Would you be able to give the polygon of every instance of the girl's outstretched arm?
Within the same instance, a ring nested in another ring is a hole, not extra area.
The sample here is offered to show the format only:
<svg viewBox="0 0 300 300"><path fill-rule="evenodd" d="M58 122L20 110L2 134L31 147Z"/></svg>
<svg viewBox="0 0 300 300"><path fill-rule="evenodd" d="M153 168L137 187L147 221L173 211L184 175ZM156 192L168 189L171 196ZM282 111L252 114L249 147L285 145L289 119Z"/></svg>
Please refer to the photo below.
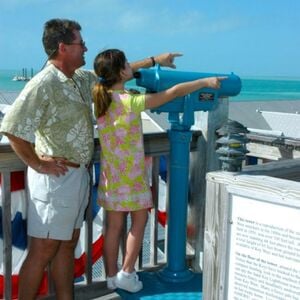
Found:
<svg viewBox="0 0 300 300"><path fill-rule="evenodd" d="M221 84L221 81L227 78L226 76L221 76L219 77L211 77L203 78L174 85L174 86L164 91L156 93L150 94L146 94L146 100L145 109L151 109L162 105L178 97L181 97L200 89L204 88L208 88L219 89Z"/></svg>

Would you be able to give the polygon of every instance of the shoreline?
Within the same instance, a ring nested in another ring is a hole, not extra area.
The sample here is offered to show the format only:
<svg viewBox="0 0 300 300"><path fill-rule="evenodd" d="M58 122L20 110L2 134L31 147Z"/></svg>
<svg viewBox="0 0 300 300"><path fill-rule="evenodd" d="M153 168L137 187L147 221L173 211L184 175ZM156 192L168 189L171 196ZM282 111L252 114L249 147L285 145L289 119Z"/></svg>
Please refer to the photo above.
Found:
<svg viewBox="0 0 300 300"><path fill-rule="evenodd" d="M228 115L229 119L236 121L248 128L264 129L263 130L270 128L269 127L261 113L262 111L277 112L285 113L300 114L300 99L296 100L258 100L260 99L254 101L250 100L246 101L236 101L238 100L229 101ZM4 91L0 90L0 104L8 105L12 104L20 92L21 91ZM152 117L156 119L155 113Z"/></svg>
<svg viewBox="0 0 300 300"><path fill-rule="evenodd" d="M298 99L255 99L238 99L238 96L234 97L231 97L229 101L230 105L233 104L233 105L243 103L249 103L247 102L254 103L259 103L278 102L280 103L285 102L283 103L290 102L299 101L300 103L300 98ZM16 98L21 91L22 90L1 90L0 88L0 98L3 97L10 97L15 96Z"/></svg>

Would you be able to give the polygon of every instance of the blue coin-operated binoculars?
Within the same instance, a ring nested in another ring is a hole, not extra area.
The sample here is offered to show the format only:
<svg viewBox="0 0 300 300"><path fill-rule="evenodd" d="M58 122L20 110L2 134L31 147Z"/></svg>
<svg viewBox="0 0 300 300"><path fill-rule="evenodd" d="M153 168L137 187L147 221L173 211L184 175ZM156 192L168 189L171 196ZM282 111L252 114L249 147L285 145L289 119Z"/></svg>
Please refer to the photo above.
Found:
<svg viewBox="0 0 300 300"><path fill-rule="evenodd" d="M230 74L222 74L190 72L163 70L158 65L156 68L148 69L141 69L140 71L135 73L136 83L137 85L146 89L146 92L150 93L163 91L179 83L185 82L207 77L220 76L226 76L227 78L221 82L221 86L218 90L206 88L196 91L183 97L177 98L172 101L150 111L159 112L169 112L169 120L172 128L187 130L194 124L194 111L208 111L213 110L216 106L219 98L221 98L238 95L241 89L241 81L239 77L232 73ZM180 113L183 114L181 119L179 119Z"/></svg>
<svg viewBox="0 0 300 300"><path fill-rule="evenodd" d="M221 87L217 90L204 88L187 95L183 97L177 98L163 105L152 110L154 113L167 112L171 128L168 132L171 146L170 151L169 198L168 224L167 265L159 274L160 278L168 282L184 282L193 278L193 273L187 269L186 262L186 243L187 211L188 193L189 161L190 143L192 135L190 128L194 123L194 111L208 111L213 110L217 105L219 98L238 95L241 89L241 81L239 77L233 74L219 74L207 73L187 72L163 70L158 66L156 68L146 69L142 69L135 74L136 81L136 85L145 88L147 93L153 93L165 90L179 83L207 77L220 76L226 76L227 78L221 82Z"/></svg>

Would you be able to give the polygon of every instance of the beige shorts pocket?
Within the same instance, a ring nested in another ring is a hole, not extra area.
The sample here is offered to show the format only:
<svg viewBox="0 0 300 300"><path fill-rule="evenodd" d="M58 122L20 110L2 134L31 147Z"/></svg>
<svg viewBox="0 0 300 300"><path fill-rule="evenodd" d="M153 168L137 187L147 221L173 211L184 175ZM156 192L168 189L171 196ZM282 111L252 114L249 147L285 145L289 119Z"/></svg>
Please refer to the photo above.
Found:
<svg viewBox="0 0 300 300"><path fill-rule="evenodd" d="M43 202L48 202L49 200L49 176L42 174L39 173L30 168L28 168L28 174L27 172L28 178L28 187L30 196L32 199L39 200Z"/></svg>

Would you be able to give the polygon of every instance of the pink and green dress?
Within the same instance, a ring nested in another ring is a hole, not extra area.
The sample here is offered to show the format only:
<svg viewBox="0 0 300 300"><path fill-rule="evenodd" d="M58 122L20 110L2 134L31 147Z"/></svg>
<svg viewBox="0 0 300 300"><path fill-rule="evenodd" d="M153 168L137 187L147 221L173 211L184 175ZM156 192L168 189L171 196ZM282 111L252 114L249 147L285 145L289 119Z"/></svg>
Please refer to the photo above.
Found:
<svg viewBox="0 0 300 300"><path fill-rule="evenodd" d="M114 91L112 95L113 100L106 114L97 120L99 136L101 146L100 163L100 180L98 190L98 199L99 203L104 209L114 211L134 211L152 207L152 198L146 171L145 166L141 113L145 108L145 95L141 94L131 94L124 91Z"/></svg>

